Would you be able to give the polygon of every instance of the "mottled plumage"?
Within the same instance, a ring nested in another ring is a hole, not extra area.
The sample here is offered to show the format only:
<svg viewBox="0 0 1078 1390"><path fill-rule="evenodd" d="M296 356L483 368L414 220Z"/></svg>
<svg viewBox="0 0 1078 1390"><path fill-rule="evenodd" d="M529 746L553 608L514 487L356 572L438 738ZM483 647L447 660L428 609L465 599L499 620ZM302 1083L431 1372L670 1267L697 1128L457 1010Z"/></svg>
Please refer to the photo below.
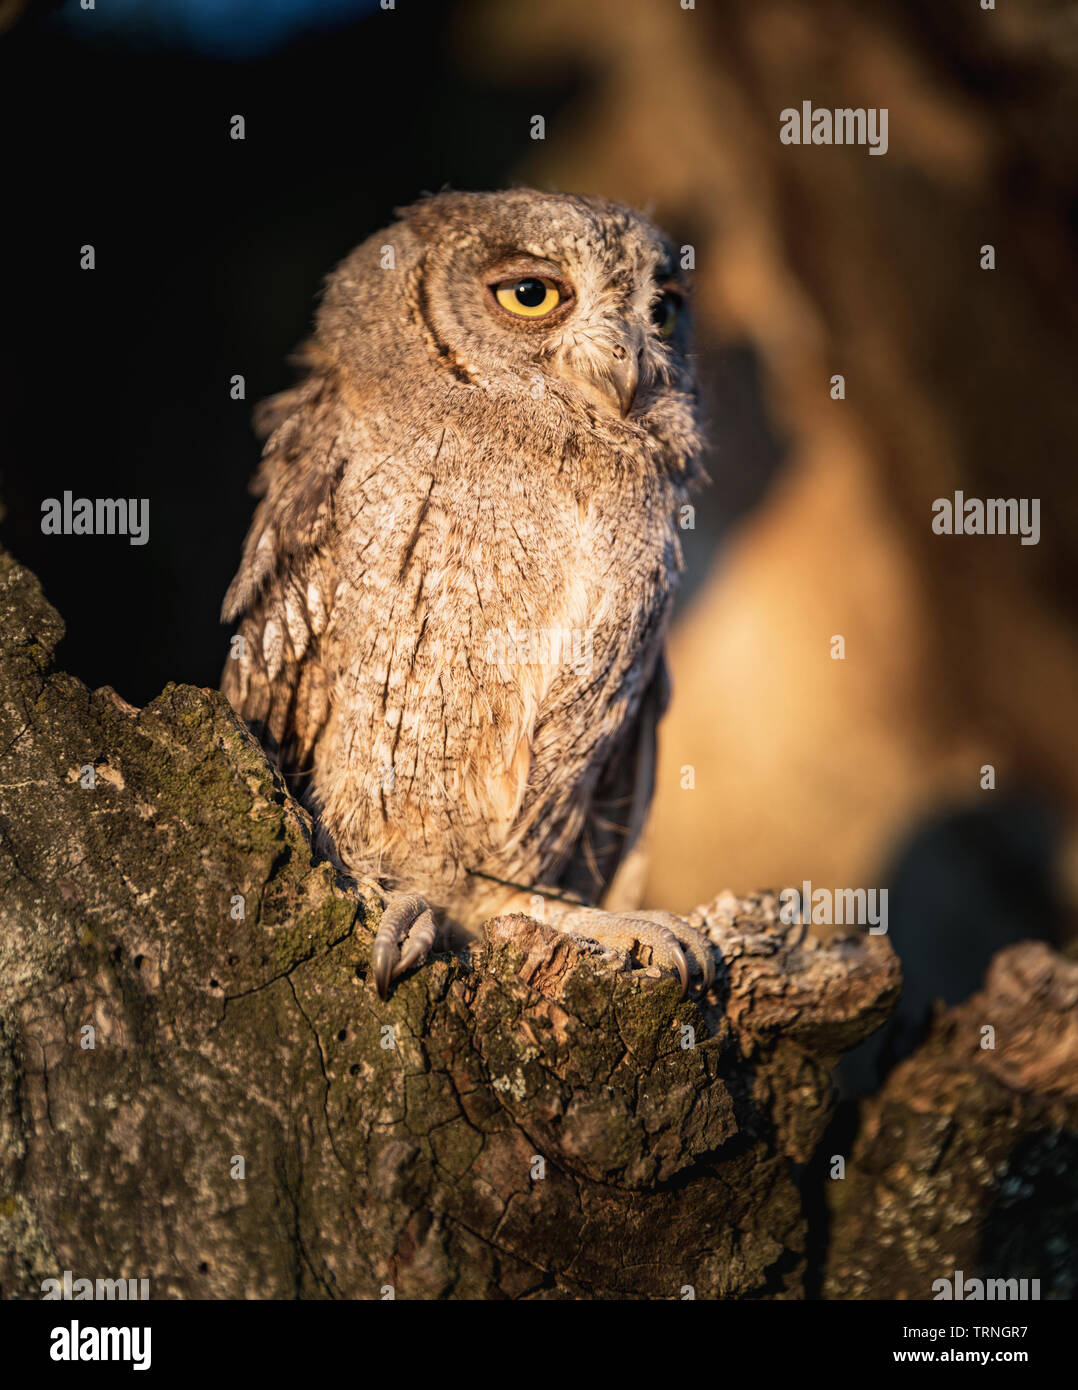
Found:
<svg viewBox="0 0 1078 1390"><path fill-rule="evenodd" d="M429 947L433 918L470 930L495 911L526 906L533 890L597 904L642 826L651 792L655 725L665 700L662 644L681 563L678 514L698 473L699 440L677 258L664 237L643 218L605 200L519 191L496 194L444 194L419 202L359 247L330 275L312 339L301 355L305 378L261 407L256 423L268 436L256 487L262 495L223 617L240 620L242 656L226 664L223 688L318 815L324 848L355 876L380 878L392 890L377 972L380 988ZM551 901L546 919L630 949L636 941L686 975L671 929L708 976L711 960L685 924L584 914ZM421 916L409 950L400 946Z"/></svg>

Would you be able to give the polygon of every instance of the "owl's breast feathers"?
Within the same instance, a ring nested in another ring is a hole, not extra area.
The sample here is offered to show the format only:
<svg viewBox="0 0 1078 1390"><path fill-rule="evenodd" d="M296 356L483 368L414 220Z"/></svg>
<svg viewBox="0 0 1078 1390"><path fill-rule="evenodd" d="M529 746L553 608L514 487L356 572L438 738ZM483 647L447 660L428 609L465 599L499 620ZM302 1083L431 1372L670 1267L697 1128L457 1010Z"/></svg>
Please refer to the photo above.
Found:
<svg viewBox="0 0 1078 1390"><path fill-rule="evenodd" d="M466 446L458 425L417 431L405 449L389 447L379 421L362 422L323 374L276 401L259 485L263 492L224 616L240 617L241 648L227 664L222 688L316 811L344 866L416 885L451 906L471 895L475 870L520 883L552 882L588 840L593 897L602 891L625 845L641 748L654 734L640 714L657 668L679 558L673 486L653 477L628 498L600 494L587 499L560 483L549 459L519 440L513 458Z"/></svg>

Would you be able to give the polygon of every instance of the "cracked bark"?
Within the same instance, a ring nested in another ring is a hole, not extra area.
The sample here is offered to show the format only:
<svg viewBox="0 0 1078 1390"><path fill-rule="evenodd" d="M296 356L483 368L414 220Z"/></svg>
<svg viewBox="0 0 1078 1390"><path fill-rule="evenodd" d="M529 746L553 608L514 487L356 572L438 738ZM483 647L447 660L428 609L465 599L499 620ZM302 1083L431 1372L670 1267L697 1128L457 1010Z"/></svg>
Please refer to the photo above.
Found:
<svg viewBox="0 0 1078 1390"><path fill-rule="evenodd" d="M51 1276L150 1278L151 1296L380 1298L388 1284L399 1297L632 1297L796 1297L803 1291L805 1226L795 1171L811 1154L832 1112L831 1065L884 1019L898 991L898 964L884 939L852 936L824 945L779 921L774 897L719 898L698 916L718 948L721 978L716 1004L680 1002L675 985L518 915L494 920L470 964L445 955L402 980L383 1004L366 976L377 908L311 855L311 823L218 693L173 685L140 711L53 668L62 626L32 576L8 557L1 557L0 791L0 1283L5 1296L36 1296Z"/></svg>
<svg viewBox="0 0 1078 1390"><path fill-rule="evenodd" d="M962 1271L965 1279L1039 1279L1041 1298L1075 1299L1078 1287L1078 960L1065 958L1041 942L1007 947L994 958L981 991L959 1007L939 1011L929 1036L916 1053L893 1070L880 1095L869 1101L846 1181L831 1184L833 1217L825 1297L931 1299L933 1282Z"/></svg>

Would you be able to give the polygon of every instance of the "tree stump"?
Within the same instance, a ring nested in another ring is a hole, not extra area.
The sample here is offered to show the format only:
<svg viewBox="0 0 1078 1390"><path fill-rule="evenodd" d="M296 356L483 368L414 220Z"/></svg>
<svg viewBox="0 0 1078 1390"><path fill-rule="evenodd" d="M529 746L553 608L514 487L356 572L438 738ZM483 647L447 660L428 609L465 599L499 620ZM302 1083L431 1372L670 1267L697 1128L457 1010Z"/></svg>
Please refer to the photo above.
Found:
<svg viewBox="0 0 1078 1390"><path fill-rule="evenodd" d="M378 905L312 855L311 821L220 694L173 684L141 711L52 667L63 626L31 575L6 555L0 557L0 1292L38 1298L46 1277L148 1278L151 1297L540 1298L798 1297L803 1291L805 1224L794 1168L808 1159L832 1112L831 1065L884 1020L898 993L898 963L884 938L858 935L820 946L801 926L781 923L775 896L721 897L695 916L718 948L715 1002L681 1001L675 981L524 916L494 919L468 961L446 954L400 980L383 1003L367 976Z"/></svg>

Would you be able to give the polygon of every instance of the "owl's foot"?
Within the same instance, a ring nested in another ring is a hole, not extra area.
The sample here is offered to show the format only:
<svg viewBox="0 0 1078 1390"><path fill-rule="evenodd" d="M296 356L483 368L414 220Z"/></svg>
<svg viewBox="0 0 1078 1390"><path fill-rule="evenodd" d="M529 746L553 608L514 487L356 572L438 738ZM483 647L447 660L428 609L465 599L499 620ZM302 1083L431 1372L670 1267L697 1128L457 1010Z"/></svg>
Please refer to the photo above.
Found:
<svg viewBox="0 0 1078 1390"><path fill-rule="evenodd" d="M642 911L610 913L595 909L580 909L555 924L561 929L622 951L645 966L655 966L677 974L681 984L683 999L689 993L690 976L699 976L699 993L706 996L715 979L715 965L712 945L704 934L673 914L665 911Z"/></svg>
<svg viewBox="0 0 1078 1390"><path fill-rule="evenodd" d="M390 892L385 895L385 903L371 953L372 970L379 997L386 999L392 981L408 970L424 961L433 947L438 934L433 912L419 895Z"/></svg>

